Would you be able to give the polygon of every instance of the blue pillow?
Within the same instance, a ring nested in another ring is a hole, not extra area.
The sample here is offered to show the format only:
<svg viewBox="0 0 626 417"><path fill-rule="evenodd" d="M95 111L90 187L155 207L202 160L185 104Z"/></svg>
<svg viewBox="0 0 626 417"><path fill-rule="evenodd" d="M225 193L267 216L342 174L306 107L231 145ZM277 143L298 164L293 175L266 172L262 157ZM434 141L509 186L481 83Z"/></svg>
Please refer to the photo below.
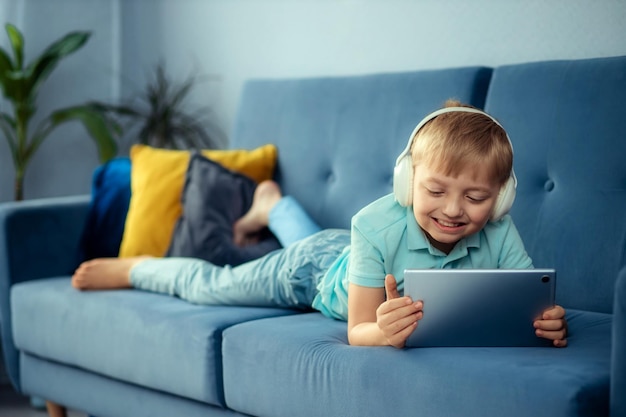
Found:
<svg viewBox="0 0 626 417"><path fill-rule="evenodd" d="M131 163L129 157L120 157L111 160L97 168L94 172L92 182L92 196L86 222L80 242L79 257L80 261L101 257L117 257L123 235L126 217L131 197Z"/></svg>
<svg viewBox="0 0 626 417"><path fill-rule="evenodd" d="M222 266L227 264L233 266L258 258L269 252L282 247L278 241L268 229L263 231L261 240L257 244L243 247L236 246L233 241L232 227L235 221L248 211L251 205L256 183L252 179L229 170L197 153L192 153L186 175L182 198L183 213L177 222L171 242L166 256L192 257L206 260L216 265Z"/></svg>

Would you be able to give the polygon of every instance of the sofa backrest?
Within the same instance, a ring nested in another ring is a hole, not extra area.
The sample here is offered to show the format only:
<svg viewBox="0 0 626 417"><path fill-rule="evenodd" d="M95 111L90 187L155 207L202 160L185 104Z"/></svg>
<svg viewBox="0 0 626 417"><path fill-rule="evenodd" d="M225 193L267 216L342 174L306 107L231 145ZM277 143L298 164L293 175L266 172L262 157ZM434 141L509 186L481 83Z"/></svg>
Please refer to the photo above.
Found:
<svg viewBox="0 0 626 417"><path fill-rule="evenodd" d="M405 146L412 130L425 115L442 106L446 99L453 98L482 107L492 70L484 67L461 68L358 76L299 79L251 80L244 86L230 146L234 148L251 148L267 143L276 143L279 153L276 177L285 193L294 196L321 226L327 228L334 227L349 228L351 217L366 204L392 191L392 174L396 158Z"/></svg>
<svg viewBox="0 0 626 417"><path fill-rule="evenodd" d="M626 57L609 58L531 63L499 67L494 70L486 102L486 111L498 118L508 132L514 145L514 164L519 183L515 202L511 213L536 267L555 267L557 271L557 302L566 307L611 313L615 283L619 270L626 267L626 114L624 103L626 99Z"/></svg>

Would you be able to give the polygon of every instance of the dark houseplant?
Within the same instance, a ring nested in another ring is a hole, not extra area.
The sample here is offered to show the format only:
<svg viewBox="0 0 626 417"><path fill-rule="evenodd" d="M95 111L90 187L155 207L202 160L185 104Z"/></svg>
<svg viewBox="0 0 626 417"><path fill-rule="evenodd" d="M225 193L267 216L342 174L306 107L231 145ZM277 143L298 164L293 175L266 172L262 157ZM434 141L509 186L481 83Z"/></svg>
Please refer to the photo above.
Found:
<svg viewBox="0 0 626 417"><path fill-rule="evenodd" d="M138 132L132 136L132 142L144 144L159 148L174 149L210 149L219 147L218 131L214 125L214 133L210 134L206 126L212 126L207 117L211 112L205 108L198 108L190 110L188 103L189 94L197 81L196 77L190 76L181 82L174 81L167 75L164 65L161 63L156 66L153 76L147 83L143 90L131 96L128 104L118 105L113 105L102 103L92 103L100 110L121 121L125 120L128 124L124 130L128 131L134 126L138 128Z"/></svg>
<svg viewBox="0 0 626 417"><path fill-rule="evenodd" d="M13 24L5 24L13 53L13 60L4 49L0 48L0 84L4 98L11 103L12 113L0 111L0 129L8 142L15 169L15 200L23 200L24 176L30 160L42 143L57 126L70 121L76 120L81 122L97 145L100 161L103 162L115 156L117 152L116 136L121 134L121 126L95 105L91 104L78 105L56 110L45 117L35 126L31 126L31 121L37 110L37 94L40 86L63 58L81 48L89 40L90 32L71 32L47 47L41 55L27 65L24 64L24 39L22 34Z"/></svg>

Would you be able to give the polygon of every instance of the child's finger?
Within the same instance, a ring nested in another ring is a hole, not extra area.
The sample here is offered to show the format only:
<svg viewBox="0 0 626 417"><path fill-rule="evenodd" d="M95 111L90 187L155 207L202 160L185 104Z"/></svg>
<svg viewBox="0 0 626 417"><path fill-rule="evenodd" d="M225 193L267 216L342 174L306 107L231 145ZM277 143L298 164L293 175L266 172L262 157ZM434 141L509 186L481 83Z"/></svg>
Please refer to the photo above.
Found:
<svg viewBox="0 0 626 417"><path fill-rule="evenodd" d="M540 329L548 331L553 331L562 330L566 327L563 320L538 320L534 322L534 326L536 329Z"/></svg>
<svg viewBox="0 0 626 417"><path fill-rule="evenodd" d="M406 296L398 299L394 299L384 303L390 306L396 304L400 304L401 306L388 312L378 317L378 325L384 335L387 339L390 345L397 347L403 347L406 340L410 334L414 331L417 326L417 322L422 318L423 314L421 310L421 303L412 303ZM408 301L408 304L404 303Z"/></svg>
<svg viewBox="0 0 626 417"><path fill-rule="evenodd" d="M421 317L421 313L413 313L392 322L386 324L384 332L389 335L395 335L404 332L407 328L411 327L418 322Z"/></svg>
<svg viewBox="0 0 626 417"><path fill-rule="evenodd" d="M537 329L535 332L537 336L543 338L551 340L566 340L566 333L564 330L552 331L548 331L540 329Z"/></svg>
<svg viewBox="0 0 626 417"><path fill-rule="evenodd" d="M394 276L391 274L387 274L385 277L385 285L386 299L388 300L395 299L400 297L400 295L397 289L397 283Z"/></svg>
<svg viewBox="0 0 626 417"><path fill-rule="evenodd" d="M545 320L552 320L561 319L565 316L565 312L564 308L558 305L555 306L545 311L544 311L541 317Z"/></svg>
<svg viewBox="0 0 626 417"><path fill-rule="evenodd" d="M406 341L416 328L417 326L417 321L412 321L408 326L404 328L399 332L395 334L388 339L391 346L398 348L404 348Z"/></svg>
<svg viewBox="0 0 626 417"><path fill-rule="evenodd" d="M393 319L397 319L416 312L422 309L422 302L413 303L409 297L399 297L388 300L379 306L377 310L377 314L380 315L394 313Z"/></svg>

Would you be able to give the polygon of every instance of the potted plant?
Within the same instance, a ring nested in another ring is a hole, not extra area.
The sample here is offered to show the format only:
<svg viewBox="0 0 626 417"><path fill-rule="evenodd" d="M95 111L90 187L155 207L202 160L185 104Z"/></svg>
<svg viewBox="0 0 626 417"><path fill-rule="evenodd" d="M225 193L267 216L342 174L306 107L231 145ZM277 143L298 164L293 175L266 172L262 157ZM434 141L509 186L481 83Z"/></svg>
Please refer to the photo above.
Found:
<svg viewBox="0 0 626 417"><path fill-rule="evenodd" d="M138 132L132 136L132 142L144 144L159 148L174 149L209 149L218 147L220 142L217 137L216 133L210 134L206 127L210 125L207 119L209 112L206 108L201 108L190 110L187 104L187 100L192 89L196 84L197 78L191 75L181 82L175 82L167 74L163 64L159 63L154 71L153 78L148 81L144 90L130 97L129 104L123 105L113 105L102 103L93 103L100 111L105 112L111 117L117 117L123 119L129 119L129 127L138 126Z"/></svg>
<svg viewBox="0 0 626 417"><path fill-rule="evenodd" d="M54 111L40 121L31 133L31 120L37 110L36 106L38 89L58 64L61 59L81 48L90 38L90 32L71 32L47 47L41 55L27 65L24 62L24 39L21 32L13 24L5 24L13 53L13 60L4 49L0 48L0 84L4 98L10 102L13 114L0 110L0 129L8 142L15 169L15 200L23 200L24 178L29 162L42 143L55 128L64 123L75 120L79 120L96 143L101 163L117 155L117 147L115 136L122 134L120 125L92 103L64 108Z"/></svg>

